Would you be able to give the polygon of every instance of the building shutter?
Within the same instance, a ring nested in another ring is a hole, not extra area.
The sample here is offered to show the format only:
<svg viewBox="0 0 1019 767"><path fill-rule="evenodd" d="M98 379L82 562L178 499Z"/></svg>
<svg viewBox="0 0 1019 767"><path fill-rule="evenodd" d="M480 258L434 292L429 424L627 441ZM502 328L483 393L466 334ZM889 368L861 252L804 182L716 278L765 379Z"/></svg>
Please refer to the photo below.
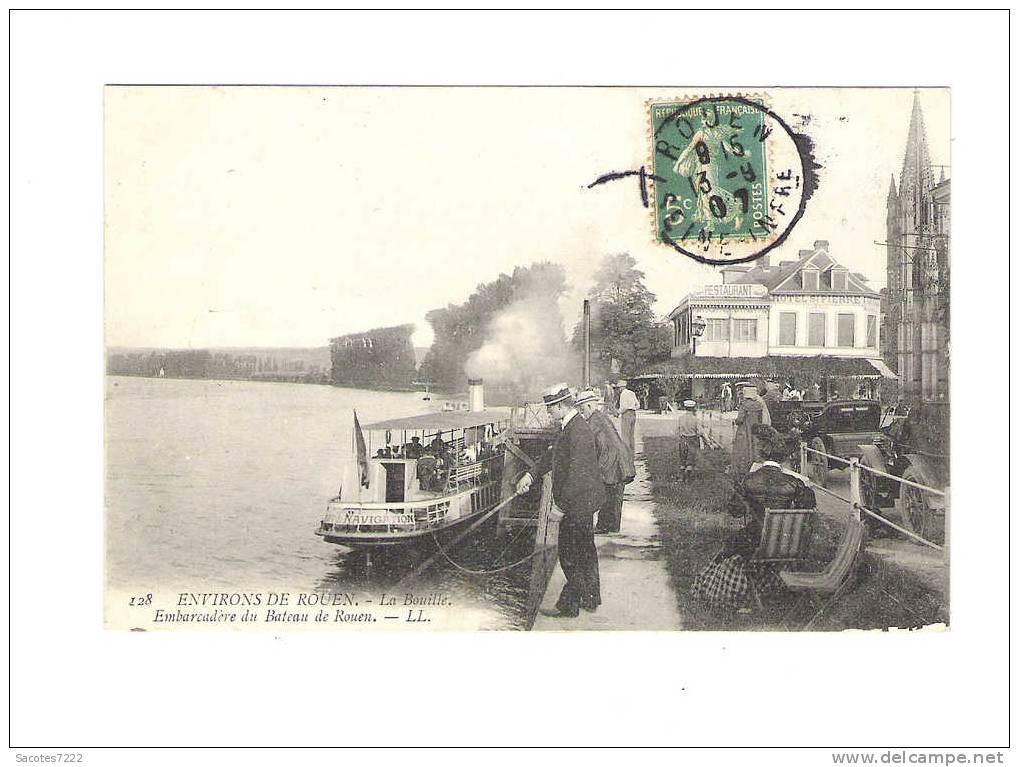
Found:
<svg viewBox="0 0 1019 767"><path fill-rule="evenodd" d="M838 326L837 343L838 347L851 348L855 346L855 314L838 314Z"/></svg>
<svg viewBox="0 0 1019 767"><path fill-rule="evenodd" d="M792 312L780 312L779 317L779 345L784 346L796 346L796 314Z"/></svg>
<svg viewBox="0 0 1019 767"><path fill-rule="evenodd" d="M820 312L812 312L809 314L808 337L808 345L812 347L824 347L826 342L825 335L825 323L826 317L824 313Z"/></svg>

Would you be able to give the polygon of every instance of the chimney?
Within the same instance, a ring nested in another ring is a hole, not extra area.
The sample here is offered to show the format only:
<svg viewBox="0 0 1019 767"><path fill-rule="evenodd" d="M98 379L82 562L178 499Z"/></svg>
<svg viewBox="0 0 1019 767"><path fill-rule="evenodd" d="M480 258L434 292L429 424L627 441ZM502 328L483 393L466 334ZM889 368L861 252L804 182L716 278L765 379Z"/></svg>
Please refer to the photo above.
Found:
<svg viewBox="0 0 1019 767"><path fill-rule="evenodd" d="M484 411L484 390L482 378L468 378L468 396L469 410L472 412L480 412Z"/></svg>
<svg viewBox="0 0 1019 767"><path fill-rule="evenodd" d="M590 364L591 360L590 337L591 312L590 307L590 301L586 299L583 302L583 333L584 355L582 375L582 384L585 389L591 386L591 369Z"/></svg>

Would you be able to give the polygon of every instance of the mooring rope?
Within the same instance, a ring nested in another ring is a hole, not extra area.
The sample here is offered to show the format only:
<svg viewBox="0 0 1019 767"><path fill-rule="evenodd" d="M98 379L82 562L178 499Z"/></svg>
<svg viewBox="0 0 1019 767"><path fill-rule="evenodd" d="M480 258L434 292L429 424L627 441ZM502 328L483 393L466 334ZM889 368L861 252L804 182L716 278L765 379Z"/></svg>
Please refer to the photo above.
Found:
<svg viewBox="0 0 1019 767"><path fill-rule="evenodd" d="M513 563L500 567L489 569L476 569L466 568L453 560L439 542L434 532L432 532L432 538L439 552L446 561L456 569L467 574L476 575L486 575L495 574L510 570L523 564L538 555L556 547L549 545L538 548L523 558Z"/></svg>

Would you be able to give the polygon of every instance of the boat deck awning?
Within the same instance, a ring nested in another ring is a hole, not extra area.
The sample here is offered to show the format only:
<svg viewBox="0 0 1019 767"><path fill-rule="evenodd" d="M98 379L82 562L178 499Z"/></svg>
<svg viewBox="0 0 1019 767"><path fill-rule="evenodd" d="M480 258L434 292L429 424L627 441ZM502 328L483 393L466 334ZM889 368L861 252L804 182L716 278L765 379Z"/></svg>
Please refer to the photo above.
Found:
<svg viewBox="0 0 1019 767"><path fill-rule="evenodd" d="M393 430L420 431L445 431L475 427L504 422L509 420L511 411L507 408L490 408L480 412L460 411L443 411L386 420L363 425L363 429L372 431Z"/></svg>

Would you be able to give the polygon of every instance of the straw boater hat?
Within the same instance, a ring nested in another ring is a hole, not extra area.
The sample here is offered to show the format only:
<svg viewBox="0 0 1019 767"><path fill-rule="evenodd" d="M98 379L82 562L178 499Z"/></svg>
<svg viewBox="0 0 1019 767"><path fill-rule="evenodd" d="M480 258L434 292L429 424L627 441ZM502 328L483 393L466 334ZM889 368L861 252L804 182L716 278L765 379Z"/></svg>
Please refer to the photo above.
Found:
<svg viewBox="0 0 1019 767"><path fill-rule="evenodd" d="M687 399L682 403L684 408L691 409L696 407L697 402L691 399Z"/></svg>
<svg viewBox="0 0 1019 767"><path fill-rule="evenodd" d="M579 405L591 403L598 403L602 401L601 397L594 389L583 389L575 395L575 405Z"/></svg>
<svg viewBox="0 0 1019 767"><path fill-rule="evenodd" d="M625 388L627 385L627 381L623 379L619 380L613 384L614 387L619 388Z"/></svg>
<svg viewBox="0 0 1019 767"><path fill-rule="evenodd" d="M549 406L563 401L572 396L572 392L566 383L558 383L546 390L542 395L544 405Z"/></svg>

